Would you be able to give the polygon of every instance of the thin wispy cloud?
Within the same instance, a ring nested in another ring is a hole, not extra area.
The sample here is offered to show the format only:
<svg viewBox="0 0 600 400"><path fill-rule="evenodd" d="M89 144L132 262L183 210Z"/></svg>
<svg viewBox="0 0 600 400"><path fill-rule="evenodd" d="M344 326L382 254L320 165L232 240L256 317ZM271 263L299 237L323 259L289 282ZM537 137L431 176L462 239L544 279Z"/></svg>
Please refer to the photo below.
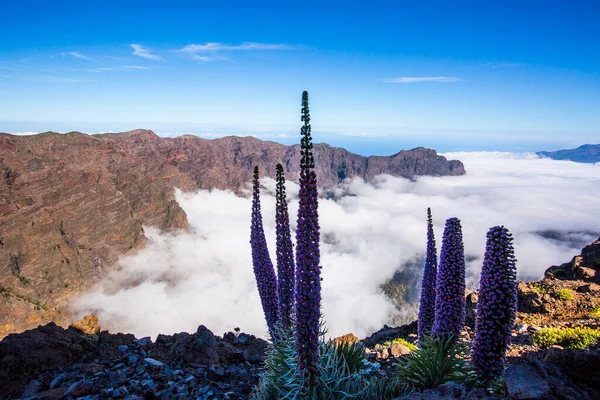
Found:
<svg viewBox="0 0 600 400"><path fill-rule="evenodd" d="M106 56L102 56L105 58L119 61L123 61L126 59L122 57L108 56L104 55Z"/></svg>
<svg viewBox="0 0 600 400"><path fill-rule="evenodd" d="M369 132L344 132L340 134L343 136L357 137L372 138L387 137L390 135L388 134Z"/></svg>
<svg viewBox="0 0 600 400"><path fill-rule="evenodd" d="M96 80L92 80L75 78L57 77L51 76L36 76L31 78L42 82L53 83L92 83L97 82Z"/></svg>
<svg viewBox="0 0 600 400"><path fill-rule="evenodd" d="M292 46L282 44L247 42L242 43L238 45L229 45L218 42L210 42L203 44L190 44L176 51L187 55L197 61L209 61L226 60L227 58L217 53L236 51L263 51L286 50L292 49Z"/></svg>
<svg viewBox="0 0 600 400"><path fill-rule="evenodd" d="M279 133L281 134L274 135L276 136L274 137L281 138L296 138L300 136L299 134Z"/></svg>
<svg viewBox="0 0 600 400"><path fill-rule="evenodd" d="M487 65L491 66L493 68L504 68L519 67L523 66L523 64L514 62L496 62L492 63L488 63Z"/></svg>
<svg viewBox="0 0 600 400"><path fill-rule="evenodd" d="M78 59L86 60L90 60L91 58L82 54L78 52L61 52L61 55L64 57L72 57Z"/></svg>
<svg viewBox="0 0 600 400"><path fill-rule="evenodd" d="M131 48L135 51L132 54L136 56L140 57L157 61L162 61L164 60L161 56L151 53L149 49L139 44L130 44Z"/></svg>
<svg viewBox="0 0 600 400"><path fill-rule="evenodd" d="M122 67L123 69L134 70L147 70L151 68L147 67L138 65L123 65Z"/></svg>
<svg viewBox="0 0 600 400"><path fill-rule="evenodd" d="M9 132L9 134L13 135L22 136L26 136L35 135L39 133L40 132L26 131L24 132Z"/></svg>
<svg viewBox="0 0 600 400"><path fill-rule="evenodd" d="M457 77L437 76L439 77L399 77L384 79L381 80L386 83L408 83L429 82L434 82L445 83L458 82L463 80Z"/></svg>
<svg viewBox="0 0 600 400"><path fill-rule="evenodd" d="M90 69L87 70L90 72L97 72L116 71L122 71L143 70L148 70L152 68L144 66L136 65L121 65L123 66L113 67L105 67Z"/></svg>

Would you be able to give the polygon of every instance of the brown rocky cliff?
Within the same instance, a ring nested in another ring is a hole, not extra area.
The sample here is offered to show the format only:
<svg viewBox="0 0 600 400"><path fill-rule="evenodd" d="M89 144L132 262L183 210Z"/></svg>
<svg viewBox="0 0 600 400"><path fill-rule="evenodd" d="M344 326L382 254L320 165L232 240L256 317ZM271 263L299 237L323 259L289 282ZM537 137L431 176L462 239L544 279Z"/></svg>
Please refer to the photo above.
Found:
<svg viewBox="0 0 600 400"><path fill-rule="evenodd" d="M115 264L119 257L143 246L145 240L142 225L156 226L164 230L188 229L187 217L174 198L174 187L186 191L215 188L236 190L252 180L252 166L259 165L262 175L274 177L276 164L281 162L286 170L288 179L298 179L300 146L287 146L250 137L228 137L210 140L188 135L176 138L162 138L148 130L136 130L119 134L88 135L75 132L64 134L50 132L31 136L0 135L0 337L50 321L64 324L70 322L60 304L71 295L87 288ZM324 144L317 144L314 151L320 186L332 186L344 179L358 176L368 180L381 173L410 178L420 175L460 175L465 173L461 161L448 161L431 150L422 148L401 152L389 157L364 157Z"/></svg>

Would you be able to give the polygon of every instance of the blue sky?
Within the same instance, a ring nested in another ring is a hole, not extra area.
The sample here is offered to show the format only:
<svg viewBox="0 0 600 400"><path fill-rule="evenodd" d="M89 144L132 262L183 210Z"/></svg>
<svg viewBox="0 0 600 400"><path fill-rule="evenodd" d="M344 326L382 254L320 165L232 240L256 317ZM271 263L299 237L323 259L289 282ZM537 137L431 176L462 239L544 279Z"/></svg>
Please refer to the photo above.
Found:
<svg viewBox="0 0 600 400"><path fill-rule="evenodd" d="M290 144L297 141L301 91L309 90L314 138L364 154L386 154L421 145L444 151L479 150L529 151L571 147L600 140L600 8L596 1L542 1L302 2L302 7L275 2L128 2L125 7L118 2L46 1L7 1L0 4L0 132L81 131L90 133L147 128L165 136L191 133L210 138L228 134L251 135Z"/></svg>

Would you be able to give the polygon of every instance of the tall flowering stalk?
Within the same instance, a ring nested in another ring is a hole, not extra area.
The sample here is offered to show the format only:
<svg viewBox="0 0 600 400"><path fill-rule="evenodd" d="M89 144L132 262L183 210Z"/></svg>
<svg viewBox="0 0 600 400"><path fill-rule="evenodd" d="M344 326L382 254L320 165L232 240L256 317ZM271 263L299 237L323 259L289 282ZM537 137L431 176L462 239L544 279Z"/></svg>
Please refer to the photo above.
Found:
<svg viewBox="0 0 600 400"><path fill-rule="evenodd" d="M312 386L318 373L317 368L319 360L319 348L318 344L320 315L321 292L319 240L318 203L317 183L312 150L313 146L312 142L308 100L308 94L305 90L302 95L302 102L301 119L304 123L301 129L301 163L299 199L299 206L296 235L296 287L295 293L296 309L296 343L299 367L308 383Z"/></svg>
<svg viewBox="0 0 600 400"><path fill-rule="evenodd" d="M514 255L513 241L512 234L503 226L494 226L488 231L486 247L480 281L480 287L476 313L475 336L472 349L472 360L482 380L492 380L502 375L504 369L505 355L510 342L512 328L516 317L517 301L516 262Z"/></svg>
<svg viewBox="0 0 600 400"><path fill-rule="evenodd" d="M465 321L465 265L463 241L461 224L459 218L451 218L446 221L443 235L439 266L437 274L435 314L432 336L437 337L452 335L456 339L464 327Z"/></svg>
<svg viewBox="0 0 600 400"><path fill-rule="evenodd" d="M276 226L277 246L276 250L278 286L279 312L282 328L286 329L290 328L293 320L294 304L295 270L295 266L292 241L290 232L288 208L285 189L285 181L282 164L277 164L276 169Z"/></svg>
<svg viewBox="0 0 600 400"><path fill-rule="evenodd" d="M276 327L278 320L277 280L271 259L268 250L263 227L259 191L260 193L258 167L254 166L253 192L251 234L250 242L251 244L253 265L259 293L269 332L272 338L276 338Z"/></svg>
<svg viewBox="0 0 600 400"><path fill-rule="evenodd" d="M426 256L420 298L420 305L418 317L418 339L421 343L425 337L430 335L434 323L435 315L436 288L437 262L436 245L432 220L431 209L427 207L427 216L428 220L427 231L427 243Z"/></svg>

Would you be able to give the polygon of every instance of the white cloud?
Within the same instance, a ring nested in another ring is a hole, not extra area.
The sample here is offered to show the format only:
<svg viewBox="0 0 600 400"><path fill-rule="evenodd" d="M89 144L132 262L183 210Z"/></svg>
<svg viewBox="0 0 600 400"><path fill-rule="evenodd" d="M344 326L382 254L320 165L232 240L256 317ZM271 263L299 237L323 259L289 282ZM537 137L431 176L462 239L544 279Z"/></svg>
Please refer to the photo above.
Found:
<svg viewBox="0 0 600 400"><path fill-rule="evenodd" d="M254 51L277 50L285 50L290 49L293 47L282 44L273 44L265 43L247 42L237 45L228 45L217 42L211 42L203 44L190 44L176 51L186 54L196 61L204 61L206 62L220 60L226 60L227 58L217 53L233 51Z"/></svg>
<svg viewBox="0 0 600 400"><path fill-rule="evenodd" d="M495 68L503 68L520 67L524 65L520 63L510 62L499 62L495 63L492 63L491 66Z"/></svg>
<svg viewBox="0 0 600 400"><path fill-rule="evenodd" d="M149 49L139 44L130 44L131 48L135 51L132 54L140 57L157 61L163 61L162 57L155 54L151 53Z"/></svg>
<svg viewBox="0 0 600 400"><path fill-rule="evenodd" d="M398 77L394 78L382 79L383 82L390 83L406 83L427 82L438 82L443 83L458 82L463 80L461 78L453 77L440 76L436 77Z"/></svg>
<svg viewBox="0 0 600 400"><path fill-rule="evenodd" d="M390 135L388 134L369 132L345 132L340 134L343 136L357 137L376 138L383 137L387 137Z"/></svg>
<svg viewBox="0 0 600 400"><path fill-rule="evenodd" d="M70 56L74 58L86 60L90 60L90 57L84 55L78 52L61 52L61 55L64 56Z"/></svg>
<svg viewBox="0 0 600 400"><path fill-rule="evenodd" d="M39 133L37 132L28 131L24 132L7 132L12 135L26 136L35 135Z"/></svg>
<svg viewBox="0 0 600 400"><path fill-rule="evenodd" d="M148 70L152 68L138 65L121 65L123 66L115 67L104 67L92 69L88 69L89 72L96 72L115 71L120 71L141 70Z"/></svg>
<svg viewBox="0 0 600 400"><path fill-rule="evenodd" d="M398 270L424 254L426 242L426 207L432 207L438 253L440 249L444 223L447 218L458 217L462 223L470 287L477 284L485 243L485 234L490 227L503 224L514 234L519 276L540 278L547 267L568 261L585 245L598 237L600 213L596 200L600 197L600 166L541 159L533 155L518 155L506 153L453 153L446 156L463 160L468 175L457 177L422 177L414 181L382 175L369 184L358 179L341 184L332 191L333 196L320 199L321 259L323 282L323 307L330 334L335 336L351 332L362 338L400 314L379 288ZM151 228L145 228L151 243L136 255L121 259L120 269L109 274L98 288L82 296L73 306L79 314L97 312L103 326L112 331L132 332L139 336L195 330L199 324L205 324L218 335L238 326L244 331L264 336L266 329L252 269L249 235L251 201L228 191L205 190L195 193L176 193L176 199L187 213L192 233L165 234ZM271 256L275 260L274 181L268 178L263 180L261 199L265 230ZM287 182L292 230L296 225L298 185Z"/></svg>
<svg viewBox="0 0 600 400"><path fill-rule="evenodd" d="M125 69L142 70L147 70L151 68L147 67L138 65L124 65L121 67Z"/></svg>
<svg viewBox="0 0 600 400"><path fill-rule="evenodd" d="M33 79L44 82L51 83L92 83L97 82L96 80L92 80L75 78L59 77L53 76L34 76L30 78Z"/></svg>

